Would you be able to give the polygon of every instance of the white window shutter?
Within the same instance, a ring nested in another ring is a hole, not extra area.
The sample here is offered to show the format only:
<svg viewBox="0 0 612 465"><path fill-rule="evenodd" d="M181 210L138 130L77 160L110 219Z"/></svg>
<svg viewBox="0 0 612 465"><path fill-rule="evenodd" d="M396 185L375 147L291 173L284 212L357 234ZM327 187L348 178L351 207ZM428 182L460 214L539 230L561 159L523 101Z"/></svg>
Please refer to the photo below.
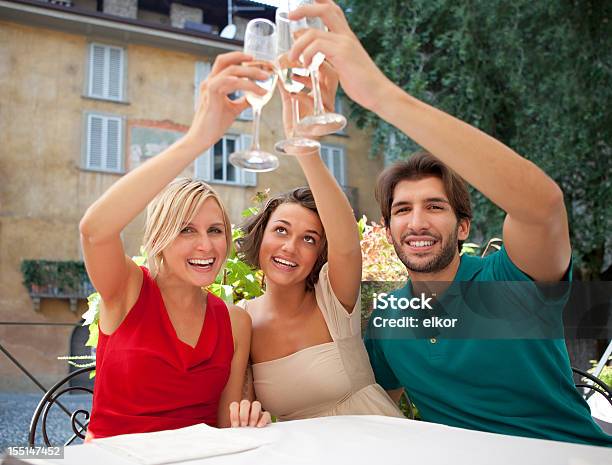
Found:
<svg viewBox="0 0 612 465"><path fill-rule="evenodd" d="M211 69L211 62L206 62L200 61L196 63L195 67L194 88L194 109L196 109L199 101L200 91L200 86L201 82L207 78L210 73Z"/></svg>
<svg viewBox="0 0 612 465"><path fill-rule="evenodd" d="M104 121L102 117L92 115L88 115L87 134L87 147L86 168L93 169L101 169L102 165L104 146L103 134L104 132Z"/></svg>
<svg viewBox="0 0 612 465"><path fill-rule="evenodd" d="M334 101L335 106L335 110L334 108L335 113L342 114L344 114L343 102L342 98L338 93L335 97L335 103Z"/></svg>
<svg viewBox="0 0 612 465"><path fill-rule="evenodd" d="M120 47L107 46L102 44L90 43L89 62L89 82L88 95L93 97L118 101L123 100L124 61L125 59L124 49Z"/></svg>
<svg viewBox="0 0 612 465"><path fill-rule="evenodd" d="M123 126L123 121L121 117L116 117L97 114L87 114L85 169L113 172L121 172L123 168L122 156Z"/></svg>
<svg viewBox="0 0 612 465"><path fill-rule="evenodd" d="M123 50L116 47L108 47L108 68L107 66L108 74L108 90L107 97L111 99L118 100L122 100L123 80Z"/></svg>
<svg viewBox="0 0 612 465"><path fill-rule="evenodd" d="M341 149L336 148L332 150L333 155L332 159L333 167L333 173L338 182L341 186L344 185L344 181L343 162L342 157L343 153Z"/></svg>
<svg viewBox="0 0 612 465"><path fill-rule="evenodd" d="M104 168L109 171L119 172L121 169L121 118L107 118L106 121L107 128L106 133L106 162Z"/></svg>
<svg viewBox="0 0 612 465"><path fill-rule="evenodd" d="M211 180L212 147L205 151L201 156L196 159L195 164L195 176L197 179L201 179L208 182Z"/></svg>
<svg viewBox="0 0 612 465"><path fill-rule="evenodd" d="M324 163L328 168L331 172L332 170L332 169L329 162L329 151L328 147L324 146L321 146L321 148L320 153Z"/></svg>
<svg viewBox="0 0 612 465"><path fill-rule="evenodd" d="M104 98L105 92L105 61L106 51L104 46L96 44L91 44L90 51L90 63L89 72L90 78L89 95L95 97Z"/></svg>
<svg viewBox="0 0 612 465"><path fill-rule="evenodd" d="M345 172L344 149L343 147L326 146L322 144L321 151L321 156L324 163L330 172L341 186L345 186Z"/></svg>
<svg viewBox="0 0 612 465"><path fill-rule="evenodd" d="M240 169L241 175L241 184L248 186L257 186L257 173ZM252 135L248 134L240 134L240 150L246 150L251 147L252 141Z"/></svg>

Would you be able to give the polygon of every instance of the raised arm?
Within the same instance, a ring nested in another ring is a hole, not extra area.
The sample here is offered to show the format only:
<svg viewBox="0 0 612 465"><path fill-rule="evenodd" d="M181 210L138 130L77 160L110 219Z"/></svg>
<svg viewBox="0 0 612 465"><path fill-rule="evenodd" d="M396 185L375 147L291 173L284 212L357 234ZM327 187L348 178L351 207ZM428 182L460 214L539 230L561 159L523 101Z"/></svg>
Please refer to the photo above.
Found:
<svg viewBox="0 0 612 465"><path fill-rule="evenodd" d="M335 295L349 313L353 310L358 297L360 288L362 259L358 229L353 212L346 196L337 182L325 165L318 150L310 150L303 153L296 153L296 157L306 177L309 186L313 194L319 215L324 228L328 245L328 270L330 282ZM332 107L337 87L337 78L335 73L329 65L324 65L322 69L322 92L327 108ZM289 96L279 85L283 102L283 119L288 133L290 133L291 117L291 104ZM312 100L302 98L300 102L300 113L312 111L305 106Z"/></svg>
<svg viewBox="0 0 612 465"><path fill-rule="evenodd" d="M102 331L113 332L136 299L142 280L141 271L125 254L120 237L121 232L146 206L160 191L203 152L220 138L236 117L247 105L245 100L232 101L226 96L237 90L247 90L260 94L262 89L246 78L259 79L265 78L265 73L257 68L240 66L239 64L252 58L238 51L218 56L209 77L201 86L200 101L190 128L185 136L163 152L121 178L89 207L80 223L81 240L88 274L103 300L100 316Z"/></svg>
<svg viewBox="0 0 612 465"><path fill-rule="evenodd" d="M395 126L447 165L506 212L507 216L504 225L504 240L509 256L520 269L538 281L559 280L568 267L571 254L567 216L561 190L542 170L500 142L466 123L412 97L386 78L369 57L350 28L341 9L330 0L317 0L317 4L300 8L289 16L293 19L308 16L321 16L330 32L310 30L297 40L289 58L294 59L302 53L307 64L318 50L323 52L337 72L343 88L349 97Z"/></svg>

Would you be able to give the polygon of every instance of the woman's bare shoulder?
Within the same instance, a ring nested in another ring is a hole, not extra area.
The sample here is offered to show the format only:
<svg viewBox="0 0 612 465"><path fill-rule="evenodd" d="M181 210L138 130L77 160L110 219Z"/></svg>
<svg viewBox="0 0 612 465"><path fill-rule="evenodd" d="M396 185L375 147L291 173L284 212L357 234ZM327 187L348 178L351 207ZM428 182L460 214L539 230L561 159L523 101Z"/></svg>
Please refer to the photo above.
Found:
<svg viewBox="0 0 612 465"><path fill-rule="evenodd" d="M250 330L251 324L251 317L248 311L244 308L238 305L233 305L228 305L228 311L232 325L232 327L241 328L247 326Z"/></svg>

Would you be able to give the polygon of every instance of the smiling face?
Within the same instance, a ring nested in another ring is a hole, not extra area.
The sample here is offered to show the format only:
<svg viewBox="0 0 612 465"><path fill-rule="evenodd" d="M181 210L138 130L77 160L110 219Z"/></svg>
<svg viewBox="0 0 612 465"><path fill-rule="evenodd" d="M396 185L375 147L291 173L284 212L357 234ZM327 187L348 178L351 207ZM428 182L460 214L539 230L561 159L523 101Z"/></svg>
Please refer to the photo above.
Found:
<svg viewBox="0 0 612 465"><path fill-rule="evenodd" d="M449 203L442 180L437 177L427 177L417 180L404 180L398 183L394 189L389 225L386 231L388 240L392 243L399 258L409 271L421 273L436 273L445 269L459 253L457 240L465 240L469 232L469 219L458 220Z"/></svg>
<svg viewBox="0 0 612 465"><path fill-rule="evenodd" d="M227 242L223 212L214 198L208 198L203 203L193 218L188 224L183 226L179 234L162 252L163 261L162 272L165 277L177 278L182 281L196 286L203 287L212 283L219 272L227 253Z"/></svg>
<svg viewBox="0 0 612 465"><path fill-rule="evenodd" d="M259 264L265 275L267 281L282 285L290 285L305 282L312 270L321 252L324 234L321 222L316 213L296 203L285 203L280 205L272 212L264 231L259 252Z"/></svg>

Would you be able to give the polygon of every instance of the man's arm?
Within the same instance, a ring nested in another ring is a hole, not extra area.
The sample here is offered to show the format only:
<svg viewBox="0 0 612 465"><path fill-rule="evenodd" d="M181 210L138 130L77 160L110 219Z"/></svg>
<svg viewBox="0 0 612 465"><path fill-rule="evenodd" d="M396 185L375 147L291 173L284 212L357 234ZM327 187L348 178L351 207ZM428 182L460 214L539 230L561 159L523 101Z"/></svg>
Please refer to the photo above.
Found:
<svg viewBox="0 0 612 465"><path fill-rule="evenodd" d="M320 16L330 31L310 30L299 37L291 51L290 60L303 54L307 64L318 50L324 53L338 74L342 86L349 97L395 126L447 165L506 212L507 216L504 225L504 239L509 256L518 267L537 281L559 280L567 269L571 254L567 217L561 189L542 170L500 142L474 127L407 94L383 75L370 58L350 29L341 9L330 0L318 0L317 4L303 7L291 13L291 20L306 16Z"/></svg>
<svg viewBox="0 0 612 465"><path fill-rule="evenodd" d="M401 103L379 106L380 116L397 127L443 162L507 213L503 230L503 239L509 256L516 266L537 281L557 281L563 276L569 264L571 254L568 223L561 188L538 167L495 139L475 128L410 96L393 84L388 88L390 101Z"/></svg>

